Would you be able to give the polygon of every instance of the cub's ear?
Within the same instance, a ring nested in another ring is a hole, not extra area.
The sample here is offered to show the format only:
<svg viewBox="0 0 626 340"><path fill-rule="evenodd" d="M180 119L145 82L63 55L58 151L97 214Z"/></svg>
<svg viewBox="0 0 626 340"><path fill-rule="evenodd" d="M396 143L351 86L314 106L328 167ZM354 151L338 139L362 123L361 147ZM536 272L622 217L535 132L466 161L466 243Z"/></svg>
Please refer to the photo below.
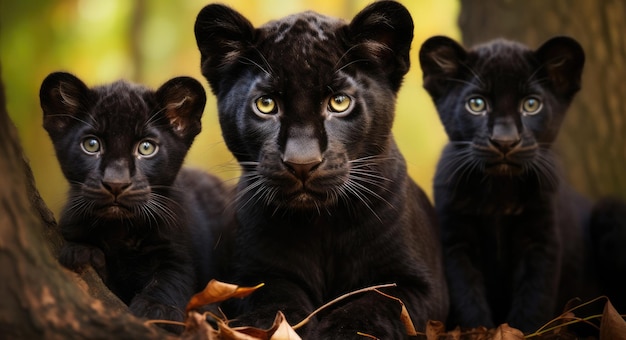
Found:
<svg viewBox="0 0 626 340"><path fill-rule="evenodd" d="M547 41L535 51L535 55L541 65L544 69L552 85L557 92L571 99L580 88L581 84L581 79L585 58L584 50L578 42L570 37L558 36Z"/></svg>
<svg viewBox="0 0 626 340"><path fill-rule="evenodd" d="M447 89L448 83L447 79L457 77L462 70L461 67L468 57L467 51L459 44L451 38L444 36L434 36L425 41L422 45L419 54L420 63L423 74L423 86L435 100L441 96Z"/></svg>
<svg viewBox="0 0 626 340"><path fill-rule="evenodd" d="M252 44L254 36L254 27L246 18L234 10L226 6L218 4L210 4L203 8L199 13L196 20L194 29L197 45L201 54L201 69L202 73L208 81L214 93L219 92L221 74L227 70L248 48Z"/></svg>
<svg viewBox="0 0 626 340"><path fill-rule="evenodd" d="M190 146L194 138L201 130L201 119L206 103L206 94L204 89L198 81L189 77L177 77L168 81L159 88L156 93L156 97L159 104L175 133L180 137Z"/></svg>
<svg viewBox="0 0 626 340"><path fill-rule="evenodd" d="M356 15L348 26L348 34L356 48L357 53L361 52L375 61L380 63L389 76L390 81L395 91L399 89L403 78L410 68L410 49L413 38L413 31L414 27L412 18L408 10L402 5L395 1L378 1L369 5Z"/></svg>
<svg viewBox="0 0 626 340"><path fill-rule="evenodd" d="M73 123L82 121L79 116L86 114L87 106L91 99L92 93L90 89L78 78L71 74L63 72L56 72L48 75L44 80L40 88L40 105L43 111L43 126L51 136L65 133Z"/></svg>

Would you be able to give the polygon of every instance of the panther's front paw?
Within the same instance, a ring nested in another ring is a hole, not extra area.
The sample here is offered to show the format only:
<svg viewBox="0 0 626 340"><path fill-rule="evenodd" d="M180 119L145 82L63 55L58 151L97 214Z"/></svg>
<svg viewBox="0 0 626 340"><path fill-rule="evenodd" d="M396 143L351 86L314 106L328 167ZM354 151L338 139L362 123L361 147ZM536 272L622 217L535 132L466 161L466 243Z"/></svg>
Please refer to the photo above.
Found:
<svg viewBox="0 0 626 340"><path fill-rule="evenodd" d="M90 264L102 278L104 280L106 262L104 253L101 249L91 245L68 242L61 249L59 257L59 262L65 267L78 273L80 273Z"/></svg>
<svg viewBox="0 0 626 340"><path fill-rule="evenodd" d="M184 320L184 313L182 309L176 306L167 305L148 297L137 295L131 302L129 306L132 313L137 316L146 318L150 320L165 320L183 322ZM180 326L165 324L157 324L161 327L173 333L179 334L184 330L184 326Z"/></svg>

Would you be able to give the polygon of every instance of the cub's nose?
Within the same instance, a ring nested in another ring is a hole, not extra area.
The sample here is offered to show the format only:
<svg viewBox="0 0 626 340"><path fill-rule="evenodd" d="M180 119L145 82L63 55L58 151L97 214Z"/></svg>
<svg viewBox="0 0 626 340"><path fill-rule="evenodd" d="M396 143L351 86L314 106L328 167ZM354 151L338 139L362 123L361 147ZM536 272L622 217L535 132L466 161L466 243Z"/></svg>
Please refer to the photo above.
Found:
<svg viewBox="0 0 626 340"><path fill-rule="evenodd" d="M307 180L323 160L319 132L312 126L290 126L286 132L287 138L286 138L282 155L282 162L287 169L299 179L303 182Z"/></svg>
<svg viewBox="0 0 626 340"><path fill-rule="evenodd" d="M112 194L115 196L119 195L129 187L130 187L131 183L129 182L109 182L103 181L102 183L105 188Z"/></svg>
<svg viewBox="0 0 626 340"><path fill-rule="evenodd" d="M497 148L502 152L506 154L507 153L516 147L521 141L519 138L501 138L497 139L489 139L489 142Z"/></svg>
<svg viewBox="0 0 626 340"><path fill-rule="evenodd" d="M111 161L104 170L102 181L102 185L112 194L117 197L118 196L131 186L132 182L129 168L127 160L123 159L116 159L118 160Z"/></svg>
<svg viewBox="0 0 626 340"><path fill-rule="evenodd" d="M310 177L311 172L315 170L319 166L323 159L321 151L320 152L319 142L314 138L300 136L293 138L289 138L286 142L285 150L282 156L283 165L288 169L298 178L303 182Z"/></svg>
<svg viewBox="0 0 626 340"><path fill-rule="evenodd" d="M288 169L297 177L302 181L304 181L308 178L310 173L316 169L322 161L320 157L319 159L313 159L308 162L300 160L284 160L283 162Z"/></svg>
<svg viewBox="0 0 626 340"><path fill-rule="evenodd" d="M520 144L521 140L519 129L514 119L508 116L506 117L500 117L496 118L489 141L491 144L505 154L513 149Z"/></svg>

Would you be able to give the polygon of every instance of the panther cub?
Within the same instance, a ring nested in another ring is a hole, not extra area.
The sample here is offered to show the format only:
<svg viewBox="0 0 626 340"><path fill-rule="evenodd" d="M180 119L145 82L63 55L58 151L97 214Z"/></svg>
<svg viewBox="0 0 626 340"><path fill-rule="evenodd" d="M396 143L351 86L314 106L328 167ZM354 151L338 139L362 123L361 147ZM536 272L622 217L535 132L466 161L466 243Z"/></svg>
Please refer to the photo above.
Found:
<svg viewBox="0 0 626 340"><path fill-rule="evenodd" d="M173 78L154 91L122 81L89 89L79 78L67 73L57 72L49 75L43 82L40 92L45 127L54 145L61 168L70 185L67 203L58 222L66 242L60 253L59 261L68 268L79 271L87 265L93 266L110 290L126 303L135 315L155 319L183 320L185 306L192 294L201 289L209 279L218 274L219 264L215 246L229 220L224 211L228 189L215 177L196 170L181 168L186 153L201 128L200 121L206 101L205 91L199 81L186 77Z"/></svg>
<svg viewBox="0 0 626 340"><path fill-rule="evenodd" d="M552 146L569 105L580 87L584 58L583 48L574 40L566 37L554 37L534 51L516 42L497 40L467 50L450 38L439 36L428 39L421 47L420 56L425 88L431 95L449 139L440 158L434 182L435 206L441 223L445 262L451 301L449 326L492 327L505 322L524 331L535 330L561 312L570 298L588 298L585 279L592 277L585 265L589 258L584 228L590 209L588 202L569 188L561 173Z"/></svg>
<svg viewBox="0 0 626 340"><path fill-rule="evenodd" d="M413 36L413 22L409 13L399 2L378 1L364 9L349 23L312 12L291 15L256 28L243 16L229 7L213 4L202 9L197 18L195 29L202 71L218 101L219 118L225 142L241 166L242 174L238 186L236 206L238 226L233 282L245 285L266 284L250 296L224 307L228 316L242 324L269 327L278 310L282 310L291 324L297 323L318 307L341 295L368 286L395 283L397 287L383 289L385 293L402 299L418 329L423 329L428 319L444 320L447 313L447 294L433 209L426 195L407 175L406 165L391 133L397 92L409 67L409 51ZM406 338L406 330L400 318L401 307L398 301L370 291L332 305L299 331L307 338L362 339L361 332L383 339Z"/></svg>

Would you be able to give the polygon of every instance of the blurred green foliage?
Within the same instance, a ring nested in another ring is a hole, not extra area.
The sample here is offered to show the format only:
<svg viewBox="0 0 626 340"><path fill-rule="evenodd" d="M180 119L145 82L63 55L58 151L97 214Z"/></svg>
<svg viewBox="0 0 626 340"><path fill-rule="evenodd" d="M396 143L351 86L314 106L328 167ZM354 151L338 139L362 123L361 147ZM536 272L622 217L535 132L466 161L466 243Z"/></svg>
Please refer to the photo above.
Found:
<svg viewBox="0 0 626 340"><path fill-rule="evenodd" d="M72 72L89 85L101 84L123 78L155 88L169 79L179 75L188 75L200 80L210 92L199 70L199 53L196 47L193 29L196 14L209 2L200 0L163 1L153 0L31 0L27 1L0 0L0 49L1 75L5 84L8 110L20 133L21 140L34 172L40 192L51 209L57 214L65 200L67 184L61 173L50 141L42 126L42 115L38 95L40 84L47 74L60 70ZM430 194L436 162L445 139L445 135L429 97L421 87L421 73L417 56L421 43L434 34L444 34L459 39L459 33L456 23L459 7L457 0L400 0L411 11L415 24L415 35L412 52L412 68L399 95L394 133L408 163L411 176ZM372 0L231 0L226 3L246 16L256 25L294 13L309 10L349 20ZM225 180L235 181L238 175L238 167L223 143L217 119L215 98L210 94L203 120L203 128L187 158L187 164L213 172Z"/></svg>

